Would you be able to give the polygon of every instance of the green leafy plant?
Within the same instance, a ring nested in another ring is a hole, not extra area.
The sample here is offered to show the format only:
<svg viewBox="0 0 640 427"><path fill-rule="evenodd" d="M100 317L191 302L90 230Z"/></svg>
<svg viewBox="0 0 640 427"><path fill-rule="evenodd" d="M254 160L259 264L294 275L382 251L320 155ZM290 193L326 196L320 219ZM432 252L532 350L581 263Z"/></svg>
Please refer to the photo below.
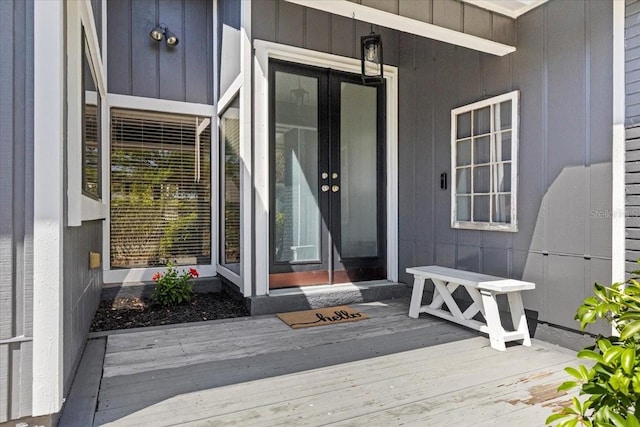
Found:
<svg viewBox="0 0 640 427"><path fill-rule="evenodd" d="M197 269L190 268L179 273L173 264L168 263L167 268L165 273L158 272L152 277L156 284L152 297L158 303L165 306L180 304L191 300L192 292L192 287L191 280L199 275Z"/></svg>
<svg viewBox="0 0 640 427"><path fill-rule="evenodd" d="M560 385L558 391L565 391L580 387L580 394L588 397L582 402L577 398L572 398L572 404L561 411L548 417L545 423L550 424L556 422L560 427L591 426L640 427L640 284L639 271L633 271L633 277L622 283L616 283L608 287L596 283L593 296L588 297L579 308L575 317L580 323L582 329L600 319L604 319L615 328L616 333L607 337L601 336L596 337L595 344L577 353L578 358L593 362L591 369L581 365L577 368L568 367L564 370L574 378Z"/></svg>

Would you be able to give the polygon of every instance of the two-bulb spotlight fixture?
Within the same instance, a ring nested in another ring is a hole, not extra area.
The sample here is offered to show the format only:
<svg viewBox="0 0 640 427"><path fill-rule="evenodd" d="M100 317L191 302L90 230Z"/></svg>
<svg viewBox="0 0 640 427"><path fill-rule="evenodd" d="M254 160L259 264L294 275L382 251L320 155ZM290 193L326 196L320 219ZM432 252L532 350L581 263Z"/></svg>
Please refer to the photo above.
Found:
<svg viewBox="0 0 640 427"><path fill-rule="evenodd" d="M152 39L159 42L164 38L166 39L166 44L171 47L175 46L179 43L179 39L174 33L169 30L167 26L161 24L152 29L149 34Z"/></svg>

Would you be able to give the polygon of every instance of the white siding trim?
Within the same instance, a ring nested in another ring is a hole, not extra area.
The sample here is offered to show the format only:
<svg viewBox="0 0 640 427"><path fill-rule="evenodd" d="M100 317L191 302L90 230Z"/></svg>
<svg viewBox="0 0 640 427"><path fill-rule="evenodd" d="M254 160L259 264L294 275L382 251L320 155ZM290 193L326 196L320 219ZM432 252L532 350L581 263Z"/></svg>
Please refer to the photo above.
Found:
<svg viewBox="0 0 640 427"><path fill-rule="evenodd" d="M65 98L64 89L65 76L64 71L64 2L36 1L34 5L34 233L33 238L34 250L33 283L33 386L32 415L37 416L57 413L62 408L63 396L63 270L62 266L63 244L63 173L64 121Z"/></svg>
<svg viewBox="0 0 640 427"><path fill-rule="evenodd" d="M435 25L362 5L346 0L286 0L288 2L342 16L382 26L404 32L463 47L499 56L503 56L516 51L515 47Z"/></svg>
<svg viewBox="0 0 640 427"><path fill-rule="evenodd" d="M212 118L216 116L216 110L213 105L158 99L108 93L107 97L109 109L114 108L137 109L169 113L175 113L180 114L206 116Z"/></svg>
<svg viewBox="0 0 640 427"><path fill-rule="evenodd" d="M241 279L240 288L244 296L252 295L253 255L253 211L252 207L254 178L253 171L252 144L252 128L253 124L252 117L253 112L252 91L252 76L251 72L253 52L251 42L251 2L244 0L241 4L241 39L240 74L242 78L242 86L240 90L240 145L239 149L240 159L240 188L241 200L240 204L241 226L240 230L241 252L241 268L240 275Z"/></svg>
<svg viewBox="0 0 640 427"><path fill-rule="evenodd" d="M613 214L612 221L612 283L625 281L625 151L625 33L625 1L613 1L613 119L612 142L612 210Z"/></svg>
<svg viewBox="0 0 640 427"><path fill-rule="evenodd" d="M269 154L268 79L268 62L270 58L358 74L361 72L359 60L255 39L254 86L255 127L254 125L255 181L256 196L255 201L255 269L256 295L267 295L269 291L268 281L269 273ZM386 138L387 166L387 280L398 281L398 114L398 68L385 64L383 73L386 80L386 97L387 133Z"/></svg>

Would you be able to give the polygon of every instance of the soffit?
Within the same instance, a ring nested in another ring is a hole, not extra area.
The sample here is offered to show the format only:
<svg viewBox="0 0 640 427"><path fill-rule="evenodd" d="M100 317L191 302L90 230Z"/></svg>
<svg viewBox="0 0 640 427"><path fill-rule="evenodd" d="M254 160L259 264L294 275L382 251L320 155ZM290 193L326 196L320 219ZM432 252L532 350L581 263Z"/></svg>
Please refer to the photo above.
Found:
<svg viewBox="0 0 640 427"><path fill-rule="evenodd" d="M498 13L505 15L514 19L527 12L547 2L547 0L461 0L464 2Z"/></svg>

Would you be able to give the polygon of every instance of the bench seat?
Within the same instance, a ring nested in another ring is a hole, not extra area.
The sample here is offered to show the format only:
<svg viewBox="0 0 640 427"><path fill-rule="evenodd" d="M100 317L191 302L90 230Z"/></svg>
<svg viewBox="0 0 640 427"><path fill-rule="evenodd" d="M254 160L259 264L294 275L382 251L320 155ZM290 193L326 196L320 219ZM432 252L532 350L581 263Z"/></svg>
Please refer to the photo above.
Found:
<svg viewBox="0 0 640 427"><path fill-rule="evenodd" d="M530 346L531 342L520 291L536 289L534 283L444 267L432 265L428 266L406 268L407 273L414 275L414 284L409 312L410 317L417 318L421 312L436 316L488 334L492 348L502 351L506 350L505 342L516 341L522 341L523 345ZM497 294L506 294L514 327L514 331L506 331L501 322L496 298ZM459 308L452 295L455 290L461 286L465 288L473 302L464 312ZM425 282L428 279L432 280L435 287L432 302L427 305L421 305ZM478 313L482 314L485 322L473 319ZM443 304L447 307L449 311L443 310Z"/></svg>

